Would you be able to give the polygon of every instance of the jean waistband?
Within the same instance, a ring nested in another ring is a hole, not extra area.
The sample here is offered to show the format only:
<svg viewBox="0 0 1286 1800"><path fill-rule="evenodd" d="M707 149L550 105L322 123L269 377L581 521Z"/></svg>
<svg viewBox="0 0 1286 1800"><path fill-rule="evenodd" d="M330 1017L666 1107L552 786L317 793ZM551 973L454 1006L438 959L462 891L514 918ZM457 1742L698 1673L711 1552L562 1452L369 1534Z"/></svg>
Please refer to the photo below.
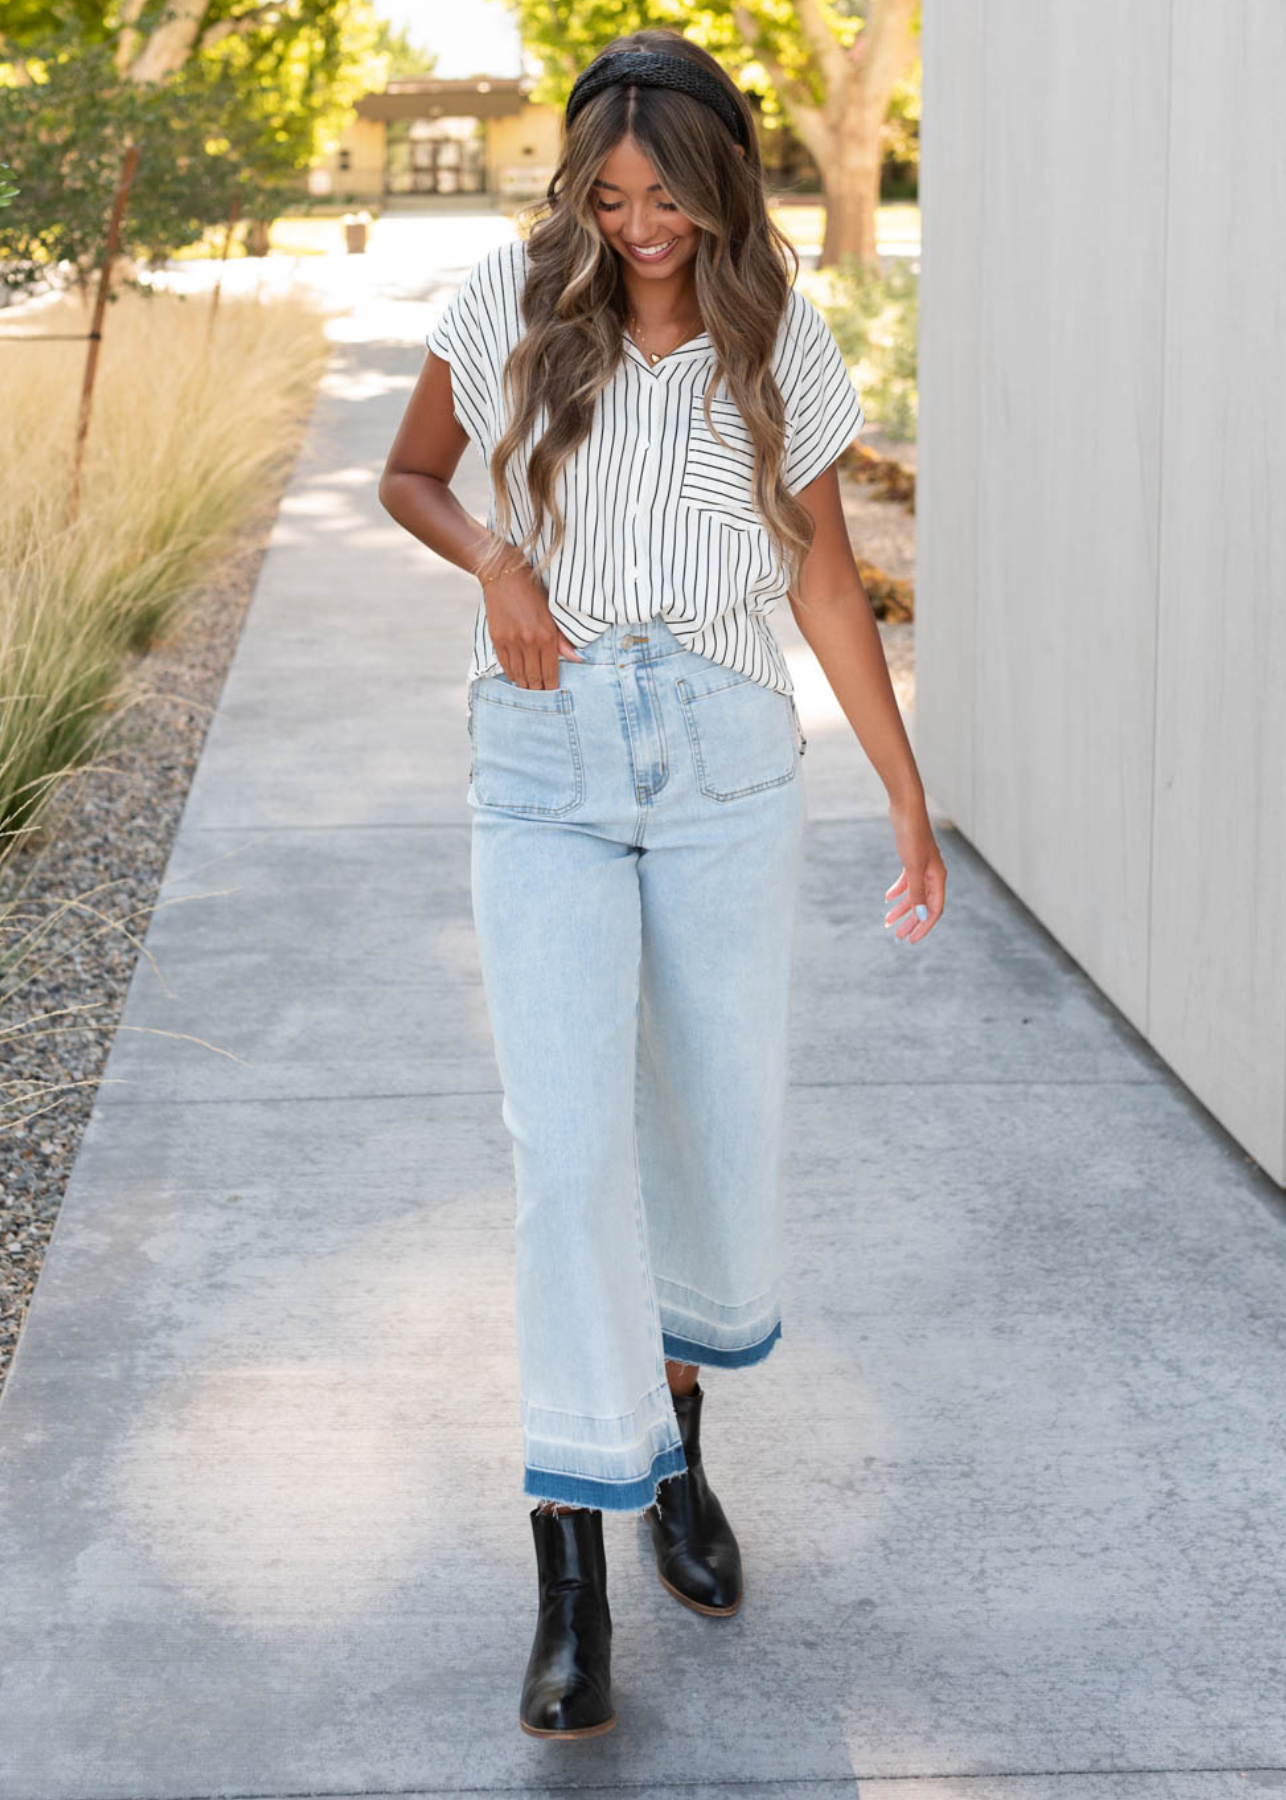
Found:
<svg viewBox="0 0 1286 1800"><path fill-rule="evenodd" d="M597 663L617 663L651 661L676 654L689 653L688 648L660 618L653 617L641 622L619 622L608 626L591 642L577 646L582 660Z"/></svg>

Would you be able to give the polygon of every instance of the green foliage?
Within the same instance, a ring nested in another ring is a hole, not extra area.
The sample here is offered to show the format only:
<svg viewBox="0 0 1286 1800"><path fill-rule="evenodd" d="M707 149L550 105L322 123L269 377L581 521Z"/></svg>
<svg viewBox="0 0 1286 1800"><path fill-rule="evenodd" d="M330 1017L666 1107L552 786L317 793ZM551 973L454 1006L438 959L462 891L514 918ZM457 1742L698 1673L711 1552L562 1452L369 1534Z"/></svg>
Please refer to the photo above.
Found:
<svg viewBox="0 0 1286 1800"><path fill-rule="evenodd" d="M894 85L882 134L884 176L881 191L888 198L914 197L918 190L922 85L922 64L919 58Z"/></svg>
<svg viewBox="0 0 1286 1800"><path fill-rule="evenodd" d="M23 55L34 54L39 45L67 29L75 32L87 41L101 41L109 32L108 10L101 0L0 0L0 58L15 51Z"/></svg>
<svg viewBox="0 0 1286 1800"><path fill-rule="evenodd" d="M917 362L918 312L918 274L900 259L892 259L886 269L871 271L854 255L844 255L827 272L830 297L816 299L850 365L855 365L866 412L889 436L914 442L918 409Z"/></svg>
<svg viewBox="0 0 1286 1800"><path fill-rule="evenodd" d="M84 278L102 258L110 209L128 139L139 145L139 158L123 228L122 249L142 258L198 239L206 224L226 213L237 171L207 153L210 119L189 78L147 89L121 81L115 74L109 43L86 43L64 32L55 53L43 60L39 78L5 91L6 120L12 135L9 149L20 191L0 222L0 283L10 288L28 288L51 276L58 263L71 263Z"/></svg>
<svg viewBox="0 0 1286 1800"><path fill-rule="evenodd" d="M385 80L414 78L433 75L439 60L438 53L413 41L407 28L395 28L384 18L379 21L378 51L389 58Z"/></svg>
<svg viewBox="0 0 1286 1800"><path fill-rule="evenodd" d="M562 109L577 74L615 38L646 28L670 27L710 52L756 103L762 132L779 130L789 123L789 100L776 90L765 57L817 107L825 103L825 89L818 63L808 47L793 0L748 0L757 31L748 39L737 25L731 0L709 0L696 8L677 0L510 0L524 43L542 72L531 90L532 101ZM893 188L914 194L918 154L920 63L896 84L882 138ZM864 25L863 18L846 4L835 4L829 10L829 26L842 49L850 50ZM920 11L917 7L912 28L920 33Z"/></svg>
<svg viewBox="0 0 1286 1800"><path fill-rule="evenodd" d="M0 163L0 208L9 206L17 195L20 190L8 180L11 173L7 164Z"/></svg>
<svg viewBox="0 0 1286 1800"><path fill-rule="evenodd" d="M377 50L379 23L368 0L286 0L269 23L243 10L245 28L223 34L157 83L137 84L119 74L113 62L119 29L87 29L76 15L25 6L22 36L13 28L11 0L0 0L0 16L10 49L22 52L25 78L3 86L8 154L20 192L0 222L0 284L27 289L51 277L58 264L71 264L82 279L101 261L110 209L127 141L137 143L140 155L123 222L121 250L141 261L160 261L226 219L236 192L246 219L271 219L298 186L301 174L338 138L358 96L382 82L386 60ZM151 0L139 24L145 33L161 9ZM227 11L226 0L211 0L207 20Z"/></svg>
<svg viewBox="0 0 1286 1800"><path fill-rule="evenodd" d="M753 50L737 28L729 0L717 0L694 9L681 0L511 0L524 44L542 71L531 92L533 102L563 108L577 74L614 39L646 28L673 28L714 55L733 78L749 88L771 90L753 60ZM790 0L757 0L756 17L792 70L805 66L808 60ZM846 43L858 26L840 19L839 28ZM760 80L742 81L746 70L759 74Z"/></svg>
<svg viewBox="0 0 1286 1800"><path fill-rule="evenodd" d="M335 146L358 100L368 91L384 86L389 58L380 48L381 23L368 0L285 0L281 14L260 29L229 35L194 60L216 101L223 141L212 146L216 154L231 155L262 189L261 205L245 207L253 216L272 217L284 195L297 189L300 175L322 154Z"/></svg>

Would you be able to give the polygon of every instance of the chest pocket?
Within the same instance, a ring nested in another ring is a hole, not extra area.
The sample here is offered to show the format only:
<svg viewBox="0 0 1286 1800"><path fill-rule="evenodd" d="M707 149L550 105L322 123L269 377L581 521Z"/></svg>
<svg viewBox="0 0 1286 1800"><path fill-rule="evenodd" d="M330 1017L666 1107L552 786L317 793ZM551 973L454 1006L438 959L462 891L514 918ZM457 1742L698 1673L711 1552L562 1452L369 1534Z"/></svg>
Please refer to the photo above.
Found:
<svg viewBox="0 0 1286 1800"><path fill-rule="evenodd" d="M686 463L678 494L679 503L745 530L764 530L763 523L753 503L753 441L737 404L729 398L713 397L710 404L711 417L723 443L713 435L706 423L702 393L690 396ZM787 425L787 447L793 427Z"/></svg>

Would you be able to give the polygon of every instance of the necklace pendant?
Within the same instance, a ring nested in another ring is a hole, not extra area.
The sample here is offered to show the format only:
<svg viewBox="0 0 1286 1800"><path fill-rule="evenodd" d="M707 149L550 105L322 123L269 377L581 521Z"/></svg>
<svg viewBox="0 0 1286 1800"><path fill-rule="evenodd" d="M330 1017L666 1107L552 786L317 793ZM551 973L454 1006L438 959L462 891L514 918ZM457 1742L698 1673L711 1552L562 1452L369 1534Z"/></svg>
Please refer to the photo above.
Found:
<svg viewBox="0 0 1286 1800"><path fill-rule="evenodd" d="M649 352L650 360L652 365L655 366L660 359L659 354Z"/></svg>

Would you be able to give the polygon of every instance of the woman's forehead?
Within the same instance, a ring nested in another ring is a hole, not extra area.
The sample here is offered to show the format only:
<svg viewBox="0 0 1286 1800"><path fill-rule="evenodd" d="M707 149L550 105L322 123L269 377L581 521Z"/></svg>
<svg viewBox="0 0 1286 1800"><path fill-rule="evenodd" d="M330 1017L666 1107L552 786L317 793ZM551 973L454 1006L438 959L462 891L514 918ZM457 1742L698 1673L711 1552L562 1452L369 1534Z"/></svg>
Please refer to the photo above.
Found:
<svg viewBox="0 0 1286 1800"><path fill-rule="evenodd" d="M646 191L661 189L663 185L654 166L633 138L628 134L621 138L599 165L595 180L596 184L621 189L636 188Z"/></svg>

